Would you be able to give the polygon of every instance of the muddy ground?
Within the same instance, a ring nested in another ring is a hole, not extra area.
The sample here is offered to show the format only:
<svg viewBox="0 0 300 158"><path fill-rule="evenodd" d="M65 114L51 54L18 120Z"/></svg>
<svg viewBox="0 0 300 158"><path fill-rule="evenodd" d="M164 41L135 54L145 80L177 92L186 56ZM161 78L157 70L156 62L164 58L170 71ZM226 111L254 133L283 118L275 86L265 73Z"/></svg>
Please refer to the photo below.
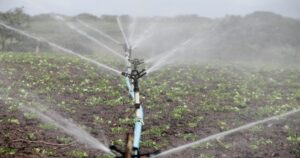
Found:
<svg viewBox="0 0 300 158"><path fill-rule="evenodd" d="M55 59L51 56L26 54L25 55L3 54L0 61L1 72L0 129L0 153L2 158L72 157L79 157L104 158L109 156L98 150L92 149L70 137L54 127L41 122L39 118L29 116L16 108L21 101L24 105L33 100L28 97L24 99L24 95L19 95L23 91L27 91L39 98L34 102L41 102L57 112L65 118L70 118L82 126L93 136L107 145L113 144L123 149L125 133L132 132L132 114L134 110L121 78L102 71L89 64L73 58ZM142 138L142 152L149 152L157 150L163 151L184 144L264 118L280 114L299 107L300 101L300 70L295 68L277 69L238 68L234 65L219 65L203 64L194 66L171 67L157 72L143 80L141 86L142 101L145 108L144 132ZM300 158L300 113L284 119L271 122L210 142L173 154L168 157L223 158L264 158L268 157L289 158Z"/></svg>

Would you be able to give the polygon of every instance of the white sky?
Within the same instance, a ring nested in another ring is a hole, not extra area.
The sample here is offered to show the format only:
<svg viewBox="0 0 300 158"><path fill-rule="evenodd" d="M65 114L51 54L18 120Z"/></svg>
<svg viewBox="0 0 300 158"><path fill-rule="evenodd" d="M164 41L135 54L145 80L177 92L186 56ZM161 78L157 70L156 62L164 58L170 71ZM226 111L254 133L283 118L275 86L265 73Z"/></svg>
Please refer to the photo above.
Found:
<svg viewBox="0 0 300 158"><path fill-rule="evenodd" d="M0 11L4 12L10 9L23 6L26 12L32 15L43 13L57 13L69 15L76 15L82 13L91 13L96 15L111 14L127 14L137 16L170 16L186 14L196 14L200 16L211 17L222 17L226 15L243 15L251 13L255 11L269 11L283 15L300 19L300 0L0 0Z"/></svg>

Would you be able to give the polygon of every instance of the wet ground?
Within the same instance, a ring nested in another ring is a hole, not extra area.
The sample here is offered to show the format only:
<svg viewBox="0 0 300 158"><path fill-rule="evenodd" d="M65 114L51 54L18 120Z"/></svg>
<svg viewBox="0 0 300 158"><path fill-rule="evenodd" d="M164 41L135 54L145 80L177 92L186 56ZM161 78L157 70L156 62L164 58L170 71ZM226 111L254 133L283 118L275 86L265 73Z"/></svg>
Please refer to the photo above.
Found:
<svg viewBox="0 0 300 158"><path fill-rule="evenodd" d="M133 122L132 114L134 110L123 83L123 79L102 71L76 58L66 57L57 59L53 56L30 54L20 55L4 53L0 57L0 80L1 95L0 106L0 157L30 157L92 157L104 158L108 156L99 151L87 148L84 144L77 143L73 138L68 136L49 124L42 123L39 119L27 113L23 113L17 108L20 103L24 105L34 102L43 103L63 116L74 120L100 141L107 144L113 144L121 148L125 145L124 139L127 132L132 132ZM261 119L280 114L296 108L300 108L300 71L296 68L277 69L273 68L251 68L229 64L202 64L190 66L180 66L169 68L153 73L153 75L141 80L141 93L145 111L145 122L142 140L142 152L148 152L156 150L165 150L187 143ZM300 113L278 121L271 122L198 146L170 156L168 157L223 158L263 158L267 157L294 158L300 157Z"/></svg>

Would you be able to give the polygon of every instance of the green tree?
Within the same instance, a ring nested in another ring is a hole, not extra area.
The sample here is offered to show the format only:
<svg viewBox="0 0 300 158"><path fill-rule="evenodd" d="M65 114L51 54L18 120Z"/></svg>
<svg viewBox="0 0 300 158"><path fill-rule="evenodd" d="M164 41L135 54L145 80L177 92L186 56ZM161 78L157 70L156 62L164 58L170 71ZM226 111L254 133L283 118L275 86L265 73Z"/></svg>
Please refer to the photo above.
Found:
<svg viewBox="0 0 300 158"><path fill-rule="evenodd" d="M30 16L24 13L23 8L16 8L12 10L10 10L4 13L0 13L0 22L15 28L22 29L28 27ZM13 31L9 30L2 26L0 26L0 40L1 50L3 51L7 51L11 49L7 47L10 45L24 41L24 37L22 36L21 36Z"/></svg>

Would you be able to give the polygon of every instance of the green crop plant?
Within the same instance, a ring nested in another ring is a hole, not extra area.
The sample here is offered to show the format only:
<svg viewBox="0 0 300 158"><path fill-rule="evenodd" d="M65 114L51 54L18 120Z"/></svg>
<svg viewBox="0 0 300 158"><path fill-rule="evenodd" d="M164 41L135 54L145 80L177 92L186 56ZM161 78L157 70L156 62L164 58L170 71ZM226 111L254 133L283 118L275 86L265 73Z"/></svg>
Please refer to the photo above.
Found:
<svg viewBox="0 0 300 158"><path fill-rule="evenodd" d="M184 133L186 134L182 134L183 139L187 141L195 141L200 138L196 135L192 133Z"/></svg>
<svg viewBox="0 0 300 158"><path fill-rule="evenodd" d="M199 123L202 123L200 122L204 121L204 116L196 116L198 117L193 117L191 121L190 122L189 121L187 125L191 128L195 128L198 127Z"/></svg>
<svg viewBox="0 0 300 158"><path fill-rule="evenodd" d="M36 140L37 138L36 133L32 132L28 133L27 134L27 138L30 140Z"/></svg>
<svg viewBox="0 0 300 158"><path fill-rule="evenodd" d="M247 107L247 103L249 100L249 99L240 94L237 90L235 93L235 94L234 98L233 96L234 102L237 106L237 107L242 108L246 108Z"/></svg>
<svg viewBox="0 0 300 158"><path fill-rule="evenodd" d="M177 119L181 119L185 116L183 115L187 115L190 111L186 105L182 105L184 106L178 106L173 109L171 113L172 118L179 120Z"/></svg>
<svg viewBox="0 0 300 158"><path fill-rule="evenodd" d="M300 135L298 134L289 134L289 136L287 138L288 141L294 144L300 144Z"/></svg>
<svg viewBox="0 0 300 158"><path fill-rule="evenodd" d="M124 146L125 144L124 140L122 139L116 139L118 140L114 140L112 144L115 145Z"/></svg>
<svg viewBox="0 0 300 158"><path fill-rule="evenodd" d="M2 156L7 155L15 155L17 151L17 149L8 147L1 147L0 145L0 153Z"/></svg>
<svg viewBox="0 0 300 158"><path fill-rule="evenodd" d="M25 112L24 115L25 118L29 120L32 119L36 119L37 117L38 116L34 113L30 112Z"/></svg>
<svg viewBox="0 0 300 158"><path fill-rule="evenodd" d="M14 118L11 118L6 121L9 123L19 125L20 123L18 119Z"/></svg>
<svg viewBox="0 0 300 158"><path fill-rule="evenodd" d="M162 125L164 126L160 126L152 127L144 132L143 134L146 135L152 136L161 137L165 136L166 131L169 130L170 126L169 128L169 125Z"/></svg>
<svg viewBox="0 0 300 158"><path fill-rule="evenodd" d="M215 147L213 146L215 145L210 142L205 142L207 143L202 143L204 144L194 146L193 149L199 149L197 148L204 149L209 149L213 147Z"/></svg>
<svg viewBox="0 0 300 158"><path fill-rule="evenodd" d="M259 139L252 141L249 145L250 148L254 150L258 149L260 146L272 145L273 143L274 142L270 139L260 138Z"/></svg>
<svg viewBox="0 0 300 158"><path fill-rule="evenodd" d="M201 155L197 157L199 158L217 158L215 156L203 154L199 154Z"/></svg>
<svg viewBox="0 0 300 158"><path fill-rule="evenodd" d="M126 118L121 119L123 118L119 118L118 122L121 124L126 125L133 125L134 124L134 120L135 119L131 118L126 117Z"/></svg>
<svg viewBox="0 0 300 158"><path fill-rule="evenodd" d="M20 105L24 104L22 103L11 103L9 104L8 102L8 107L9 105L8 110L11 112L18 111Z"/></svg>
<svg viewBox="0 0 300 158"><path fill-rule="evenodd" d="M43 157L55 156L53 155L55 155L55 151L53 149L39 148L34 148L33 151Z"/></svg>
<svg viewBox="0 0 300 158"><path fill-rule="evenodd" d="M277 106L273 106L269 105L264 107L260 107L257 111L258 115L263 116L267 115L268 116L272 115L276 115L290 110L294 108L294 107L298 107L296 105L284 104L283 105Z"/></svg>
<svg viewBox="0 0 300 158"><path fill-rule="evenodd" d="M66 136L57 136L56 139L59 143L68 144L72 142L74 140L70 137Z"/></svg>
<svg viewBox="0 0 300 158"><path fill-rule="evenodd" d="M284 99L283 98L283 96L280 91L275 91L271 94L270 99L271 100L275 100L273 101L278 100Z"/></svg>
<svg viewBox="0 0 300 158"><path fill-rule="evenodd" d="M264 130L264 126L262 125L259 125L255 126L249 129L251 132L260 132Z"/></svg>
<svg viewBox="0 0 300 158"><path fill-rule="evenodd" d="M228 150L229 149L233 146L232 145L228 143L223 142L221 139L217 139L217 143L224 148Z"/></svg>
<svg viewBox="0 0 300 158"><path fill-rule="evenodd" d="M115 98L110 100L106 100L105 99L104 104L111 106L115 106L122 105L124 103L125 99L122 97L118 97L120 98Z"/></svg>
<svg viewBox="0 0 300 158"><path fill-rule="evenodd" d="M88 157L88 153L84 151L80 150L76 149L78 150L72 150L71 153L70 151L68 155L74 158L87 158Z"/></svg>
<svg viewBox="0 0 300 158"><path fill-rule="evenodd" d="M38 127L42 129L51 130L56 130L57 129L56 126L50 123L45 123L43 124L39 124Z"/></svg>
<svg viewBox="0 0 300 158"><path fill-rule="evenodd" d="M122 127L112 127L111 130L112 134L119 134L124 133L128 130Z"/></svg>
<svg viewBox="0 0 300 158"><path fill-rule="evenodd" d="M299 90L295 92L295 98L298 100L300 100L300 90Z"/></svg>
<svg viewBox="0 0 300 158"><path fill-rule="evenodd" d="M90 97L85 100L85 104L89 106L94 106L99 105L104 103L104 102L100 97L92 96Z"/></svg>
<svg viewBox="0 0 300 158"><path fill-rule="evenodd" d="M110 154L102 154L104 155L100 155L95 158L114 158L116 157Z"/></svg>
<svg viewBox="0 0 300 158"><path fill-rule="evenodd" d="M94 123L98 124L99 123L104 123L105 121L103 120L105 119L97 115L93 115L94 119Z"/></svg>
<svg viewBox="0 0 300 158"><path fill-rule="evenodd" d="M224 130L228 130L229 128L228 124L224 121L219 120L218 122L217 120L217 124L220 129L224 131Z"/></svg>
<svg viewBox="0 0 300 158"><path fill-rule="evenodd" d="M155 141L149 140L145 140L141 142L141 145L147 148L152 148L156 149L156 150L161 148L161 145L157 144Z"/></svg>

